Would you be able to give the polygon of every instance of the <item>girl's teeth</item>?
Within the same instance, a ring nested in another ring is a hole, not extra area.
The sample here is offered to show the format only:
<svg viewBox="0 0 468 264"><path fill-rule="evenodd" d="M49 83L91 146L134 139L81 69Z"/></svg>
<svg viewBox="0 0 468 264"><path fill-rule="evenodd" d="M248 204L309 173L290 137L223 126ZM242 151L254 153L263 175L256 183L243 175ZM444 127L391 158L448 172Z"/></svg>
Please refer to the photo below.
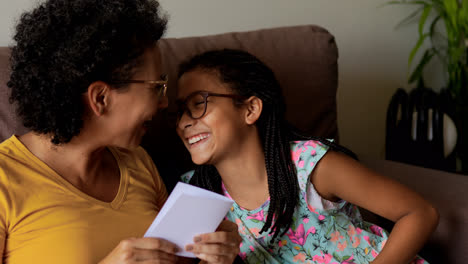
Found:
<svg viewBox="0 0 468 264"><path fill-rule="evenodd" d="M190 138L188 141L189 144L193 144L199 142L199 141L208 137L207 135L202 135L204 136L198 136Z"/></svg>

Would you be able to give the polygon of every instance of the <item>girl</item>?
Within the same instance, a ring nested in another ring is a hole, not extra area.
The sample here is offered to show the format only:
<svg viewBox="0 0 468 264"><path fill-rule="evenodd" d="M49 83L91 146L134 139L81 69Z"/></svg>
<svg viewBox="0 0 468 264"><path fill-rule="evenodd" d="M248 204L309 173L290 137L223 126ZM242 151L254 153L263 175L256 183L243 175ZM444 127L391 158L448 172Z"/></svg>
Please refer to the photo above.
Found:
<svg viewBox="0 0 468 264"><path fill-rule="evenodd" d="M255 57L243 51L229 50L207 52L194 57L180 67L177 100L179 109L177 131L191 155L192 161L198 165L196 170L183 175L183 181L226 195L236 202L226 217L230 220L236 222L243 240L240 247L240 256L248 263L379 263L402 264L427 262L415 256L439 221L437 211L420 196L403 186L365 168L348 155L344 155L347 151L328 140L310 140L290 141L299 135L293 132L284 120L285 104L280 87L272 71ZM357 205L396 222L390 236L379 227L361 220ZM198 247L194 246L192 250L197 253Z"/></svg>

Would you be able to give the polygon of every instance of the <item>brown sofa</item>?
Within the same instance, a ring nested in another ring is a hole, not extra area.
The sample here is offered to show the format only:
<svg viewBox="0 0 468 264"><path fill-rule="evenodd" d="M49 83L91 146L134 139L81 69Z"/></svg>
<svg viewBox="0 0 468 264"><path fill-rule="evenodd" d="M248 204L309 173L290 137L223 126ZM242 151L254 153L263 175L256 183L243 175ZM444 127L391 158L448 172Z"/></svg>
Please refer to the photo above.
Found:
<svg viewBox="0 0 468 264"><path fill-rule="evenodd" d="M247 50L266 62L275 72L283 88L287 103L287 118L294 125L305 132L314 135L338 139L336 104L336 96L338 80L338 53L334 37L324 29L317 26L309 25L250 31L252 32L230 33L208 36L174 39L168 38L160 41L159 47L163 56L163 66L170 79L168 93L170 103L169 108L158 115L144 139L142 144L150 154L158 167L169 190L173 187L179 175L191 167L191 163L188 154L175 134L175 113L173 105L177 65L191 55L214 48L235 48ZM363 159L364 164L415 189L439 208L441 216L440 224L420 254L432 263L461 263L468 258L468 177L377 159ZM26 131L14 113L14 109L8 102L8 91L6 84L8 77L8 48L3 46L0 50L0 140L4 140L13 133L20 134ZM372 214L366 214L367 218L389 228L388 222Z"/></svg>

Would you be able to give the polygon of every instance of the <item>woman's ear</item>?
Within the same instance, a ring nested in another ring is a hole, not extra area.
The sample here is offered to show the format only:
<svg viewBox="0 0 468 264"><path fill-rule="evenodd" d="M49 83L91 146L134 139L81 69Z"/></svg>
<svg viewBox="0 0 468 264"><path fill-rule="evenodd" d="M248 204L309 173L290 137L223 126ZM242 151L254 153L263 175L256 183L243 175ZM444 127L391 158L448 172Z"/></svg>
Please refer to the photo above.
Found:
<svg viewBox="0 0 468 264"><path fill-rule="evenodd" d="M103 115L108 107L109 103L110 95L109 96L110 89L109 85L101 81L97 81L92 83L88 87L87 94L86 98L88 102L87 102L90 107L91 111L97 116Z"/></svg>
<svg viewBox="0 0 468 264"><path fill-rule="evenodd" d="M259 118L261 114L263 107L263 103L261 99L255 96L252 96L245 101L246 109L246 114L245 119L246 123L250 125L255 124L255 123Z"/></svg>

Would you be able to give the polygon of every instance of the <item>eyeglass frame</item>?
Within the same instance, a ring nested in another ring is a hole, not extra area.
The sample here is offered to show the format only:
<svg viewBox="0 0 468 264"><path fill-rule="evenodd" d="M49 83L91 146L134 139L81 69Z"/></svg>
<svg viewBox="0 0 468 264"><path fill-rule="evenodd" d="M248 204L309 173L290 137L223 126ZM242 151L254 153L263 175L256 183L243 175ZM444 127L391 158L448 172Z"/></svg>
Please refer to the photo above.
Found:
<svg viewBox="0 0 468 264"><path fill-rule="evenodd" d="M187 96L185 99L181 100L176 100L175 103L176 104L178 109L176 113L177 117L176 122L178 123L182 117L184 113L187 113L190 118L195 120L203 118L205 116L207 109L207 102L208 97L212 96L217 97L222 97L236 99L240 100L244 99L244 100L248 98L245 96L234 94L226 94L214 93L206 91L195 91ZM200 117L194 118L191 111L188 109L187 104L188 99L198 94L202 95L203 99L204 106L204 110ZM183 105L183 109L179 109L182 107Z"/></svg>
<svg viewBox="0 0 468 264"><path fill-rule="evenodd" d="M158 96L166 96L167 89L168 79L167 75L162 75L162 79L164 80L132 80L134 79L126 80L118 80L110 82L112 84L130 84L134 83L151 84L162 84L163 86L163 88L158 90Z"/></svg>

